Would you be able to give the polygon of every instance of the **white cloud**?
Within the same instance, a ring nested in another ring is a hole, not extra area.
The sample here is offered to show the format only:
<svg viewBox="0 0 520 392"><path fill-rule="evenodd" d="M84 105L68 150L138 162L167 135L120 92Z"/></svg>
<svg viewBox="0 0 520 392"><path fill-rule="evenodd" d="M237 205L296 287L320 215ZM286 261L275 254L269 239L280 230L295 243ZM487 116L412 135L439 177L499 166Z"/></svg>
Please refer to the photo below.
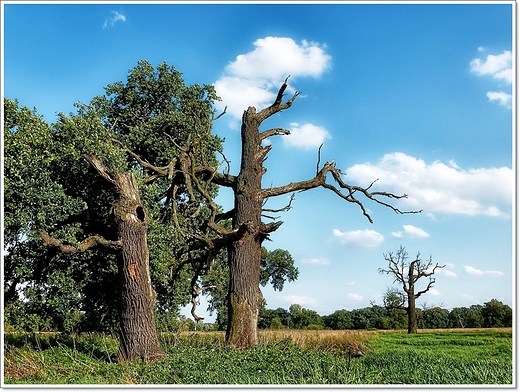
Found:
<svg viewBox="0 0 520 392"><path fill-rule="evenodd" d="M290 135L282 136L285 146L292 147L300 147L304 149L317 148L323 143L325 139L330 139L331 137L327 130L325 128L308 123L300 126L298 123L291 123Z"/></svg>
<svg viewBox="0 0 520 392"><path fill-rule="evenodd" d="M107 24L113 25L117 22L119 21L124 22L126 21L126 16L116 11L113 11L111 12L112 16L106 19L104 24L103 28L105 28L109 25Z"/></svg>
<svg viewBox="0 0 520 392"><path fill-rule="evenodd" d="M338 238L342 244L349 246L356 247L375 247L382 243L384 239L383 235L373 230L367 230L369 229L343 232L337 229L333 229L334 236Z"/></svg>
<svg viewBox="0 0 520 392"><path fill-rule="evenodd" d="M328 259L324 258L308 258L306 259L301 260L302 265L303 264L307 264L322 265L329 265L330 263L330 261Z"/></svg>
<svg viewBox="0 0 520 392"><path fill-rule="evenodd" d="M485 50L485 48L481 46L480 46L476 49L480 52L481 52Z"/></svg>
<svg viewBox="0 0 520 392"><path fill-rule="evenodd" d="M427 291L427 294L437 296L441 295L440 294L440 292L434 288L432 288Z"/></svg>
<svg viewBox="0 0 520 392"><path fill-rule="evenodd" d="M392 235L397 238L426 238L430 236L427 232L420 228L416 227L412 225L403 225L404 231L406 232L402 233L401 231L396 232L392 232Z"/></svg>
<svg viewBox="0 0 520 392"><path fill-rule="evenodd" d="M499 55L488 55L484 63L480 58L473 59L470 63L471 71L479 75L492 75L495 79L502 80L509 84L512 82L512 51L505 51Z"/></svg>
<svg viewBox="0 0 520 392"><path fill-rule="evenodd" d="M299 44L290 38L282 37L266 37L256 40L253 44L255 48L250 52L238 55L235 60L226 66L222 77L215 82L216 91L222 100L216 104L221 110L227 105L227 112L233 117L231 125L236 126L244 111L250 106L254 106L259 110L272 104L280 87L287 76L291 75L288 84L287 92L295 92L290 83L299 77L318 77L330 67L331 61L331 56L325 53L326 46L304 40Z"/></svg>
<svg viewBox="0 0 520 392"><path fill-rule="evenodd" d="M498 55L487 55L485 62L478 58L474 59L470 62L470 71L480 76L491 75L495 79L499 81L503 81L508 85L512 83L512 52L506 50ZM509 109L511 108L512 95L502 91L488 91L487 94L489 101L493 102L495 101ZM478 50L482 51L485 49L479 46Z"/></svg>
<svg viewBox="0 0 520 392"><path fill-rule="evenodd" d="M456 273L454 271L444 268L439 268L441 269L436 269L435 274L438 275L442 275L450 277L457 277ZM446 266L449 267L448 263L447 262Z"/></svg>
<svg viewBox="0 0 520 392"><path fill-rule="evenodd" d="M354 182L358 185L366 185L375 179L379 179L374 186L396 194L407 194L408 198L400 200L407 209L422 210L428 213L460 214L473 216L480 215L499 217L509 217L512 202L513 176L512 170L506 167L494 168L482 168L463 170L452 161L447 165L439 161L428 164L422 160L402 153L398 152L384 155L377 164L366 163L354 165L346 170L346 177L350 182Z"/></svg>
<svg viewBox="0 0 520 392"><path fill-rule="evenodd" d="M305 296L291 295L287 295L282 298L288 303L291 304L298 304L304 306L314 306L319 304L319 302L317 299Z"/></svg>
<svg viewBox="0 0 520 392"><path fill-rule="evenodd" d="M363 300L363 296L362 296L358 294L353 293L349 293L348 296L349 298L357 301L361 301Z"/></svg>
<svg viewBox="0 0 520 392"><path fill-rule="evenodd" d="M505 274L501 271L495 270L483 270L477 269L471 266L464 266L464 271L470 275L481 276L485 275L490 276L501 276Z"/></svg>
<svg viewBox="0 0 520 392"><path fill-rule="evenodd" d="M486 93L489 100L490 101L497 101L499 104L508 108L511 108L512 94L508 94L504 92L500 91L491 91Z"/></svg>

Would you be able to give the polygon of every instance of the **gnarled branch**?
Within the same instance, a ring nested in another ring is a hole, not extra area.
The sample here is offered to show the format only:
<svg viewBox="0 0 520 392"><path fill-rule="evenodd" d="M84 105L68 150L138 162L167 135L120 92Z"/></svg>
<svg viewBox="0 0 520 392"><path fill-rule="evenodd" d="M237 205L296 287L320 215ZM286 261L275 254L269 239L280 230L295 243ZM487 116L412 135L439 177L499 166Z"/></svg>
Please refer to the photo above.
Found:
<svg viewBox="0 0 520 392"><path fill-rule="evenodd" d="M101 246L112 249L117 250L122 249L122 241L115 241L107 240L100 236L91 236L87 238L76 246L65 244L62 241L52 237L45 231L40 231L39 235L43 242L44 246L49 246L56 247L63 253L73 253L84 252L88 250L97 246Z"/></svg>

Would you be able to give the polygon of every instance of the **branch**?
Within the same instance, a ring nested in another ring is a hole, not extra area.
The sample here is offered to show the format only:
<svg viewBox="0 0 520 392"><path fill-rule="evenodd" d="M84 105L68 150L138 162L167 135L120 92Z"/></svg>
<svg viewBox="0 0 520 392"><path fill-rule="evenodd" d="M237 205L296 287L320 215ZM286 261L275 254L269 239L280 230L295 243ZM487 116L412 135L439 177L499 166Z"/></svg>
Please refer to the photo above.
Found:
<svg viewBox="0 0 520 392"><path fill-rule="evenodd" d="M80 243L77 247L70 245L63 244L63 242L59 240L48 235L48 233L44 231L40 231L40 236L43 242L44 246L48 246L57 247L61 252L71 254L69 253L73 253L84 252L99 245L108 248L117 250L121 249L122 245L122 241L113 241L107 240L100 236L91 236L86 239Z"/></svg>
<svg viewBox="0 0 520 392"><path fill-rule="evenodd" d="M260 133L260 140L262 140L271 136L278 135L290 135L291 133L290 131L282 128L273 128Z"/></svg>
<svg viewBox="0 0 520 392"><path fill-rule="evenodd" d="M374 180L367 188L350 185L344 182L341 178L341 172L335 166L335 161L326 163L313 179L289 184L288 185L262 190L261 197L268 197L277 196L291 192L303 191L321 186L330 190L346 201L353 203L358 204L362 211L364 216L372 223L374 222L365 209L361 201L354 196L356 192L363 194L367 198L377 203L392 209L395 213L403 214L418 213L422 211L402 211L395 207L377 198L379 196L395 199L407 198L407 194L401 195L397 195L386 192L369 192L369 190L375 182ZM337 186L327 183L326 179L329 172L332 174Z"/></svg>
<svg viewBox="0 0 520 392"><path fill-rule="evenodd" d="M270 106L262 110L255 115L260 123L269 117L280 111L290 108L292 104L296 98L301 92L296 91L292 97L284 104L282 104L282 100L284 95L285 90L287 87L287 81L290 76L289 74L285 80L278 93L274 103Z"/></svg>

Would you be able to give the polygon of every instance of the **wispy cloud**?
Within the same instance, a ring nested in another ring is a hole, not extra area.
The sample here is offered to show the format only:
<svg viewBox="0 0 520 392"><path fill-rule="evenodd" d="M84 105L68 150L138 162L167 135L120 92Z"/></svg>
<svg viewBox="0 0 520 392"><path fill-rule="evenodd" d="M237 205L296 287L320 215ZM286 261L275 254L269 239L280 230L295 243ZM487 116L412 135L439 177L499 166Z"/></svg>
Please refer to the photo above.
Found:
<svg viewBox="0 0 520 392"><path fill-rule="evenodd" d="M283 297L283 300L290 304L298 304L304 306L315 306L319 304L319 302L317 299L305 296L291 295L287 295Z"/></svg>
<svg viewBox="0 0 520 392"><path fill-rule="evenodd" d="M116 22L125 22L126 20L126 16L116 11L111 11L111 16L106 19L104 24L103 28L105 28L109 25L113 26Z"/></svg>
<svg viewBox="0 0 520 392"><path fill-rule="evenodd" d="M392 235L397 238L426 238L430 236L431 235L422 229L411 225L403 225L404 230L404 234L402 231L392 232Z"/></svg>
<svg viewBox="0 0 520 392"><path fill-rule="evenodd" d="M400 200L409 209L423 210L427 213L459 214L472 216L481 215L495 217L510 217L512 201L513 179L513 171L506 167L494 168L481 168L465 170L457 166L455 162L451 161L447 164L438 161L428 164L421 159L398 152L386 154L375 164L367 163L355 165L345 170L348 179L362 185L374 179L380 179L374 186L399 194L408 194L408 198Z"/></svg>
<svg viewBox="0 0 520 392"><path fill-rule="evenodd" d="M376 231L367 229L363 230L359 230L349 231L343 232L337 229L333 229L333 235L339 239L342 244L353 247L375 247L381 244L384 240L384 236Z"/></svg>
<svg viewBox="0 0 520 392"><path fill-rule="evenodd" d="M250 106L254 106L259 110L270 105L275 100L278 90L287 76L291 75L288 84L287 92L294 93L292 83L300 77L311 77L316 78L323 74L331 65L331 56L325 53L326 46L303 40L299 44L289 37L267 37L258 39L253 43L254 49L247 53L238 55L235 60L225 67L222 77L217 80L214 85L218 94L222 100L215 105L221 110L227 105L227 113L233 116L230 125L237 128L243 112Z"/></svg>
<svg viewBox="0 0 520 392"><path fill-rule="evenodd" d="M470 63L470 71L480 76L490 75L496 80L504 82L508 85L512 83L512 52L510 51L504 50L502 54L496 55L489 54L484 62L481 58L474 58ZM511 109L512 94L509 94L503 91L488 91L486 95L490 101L496 101L501 105ZM481 52L485 50L484 48L480 47L477 49Z"/></svg>
<svg viewBox="0 0 520 392"><path fill-rule="evenodd" d="M362 296L358 294L353 293L349 293L348 296L349 298L354 300L357 301L361 301L363 300L363 296Z"/></svg>
<svg viewBox="0 0 520 392"><path fill-rule="evenodd" d="M488 276L501 276L505 274L501 271L495 270L482 270L475 268L471 266L464 266L464 269L466 273L470 275L481 276L485 275Z"/></svg>
<svg viewBox="0 0 520 392"><path fill-rule="evenodd" d="M328 259L324 258L306 258L308 259L302 259L301 262L303 264L326 265L330 265L330 261Z"/></svg>

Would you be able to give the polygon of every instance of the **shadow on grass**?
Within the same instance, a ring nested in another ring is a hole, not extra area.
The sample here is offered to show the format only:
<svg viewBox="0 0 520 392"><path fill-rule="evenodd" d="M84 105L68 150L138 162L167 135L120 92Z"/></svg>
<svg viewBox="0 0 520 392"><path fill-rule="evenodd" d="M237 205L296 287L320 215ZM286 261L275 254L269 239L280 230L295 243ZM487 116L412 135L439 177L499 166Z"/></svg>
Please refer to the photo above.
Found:
<svg viewBox="0 0 520 392"><path fill-rule="evenodd" d="M117 362L117 350L118 344L117 340L113 337L101 334L82 334L80 335L56 333L36 333L14 333L4 334L4 345L7 350L9 347L24 348L29 348L38 351L43 351L59 347L64 347L68 348L72 351L87 355L96 360L111 363Z"/></svg>

